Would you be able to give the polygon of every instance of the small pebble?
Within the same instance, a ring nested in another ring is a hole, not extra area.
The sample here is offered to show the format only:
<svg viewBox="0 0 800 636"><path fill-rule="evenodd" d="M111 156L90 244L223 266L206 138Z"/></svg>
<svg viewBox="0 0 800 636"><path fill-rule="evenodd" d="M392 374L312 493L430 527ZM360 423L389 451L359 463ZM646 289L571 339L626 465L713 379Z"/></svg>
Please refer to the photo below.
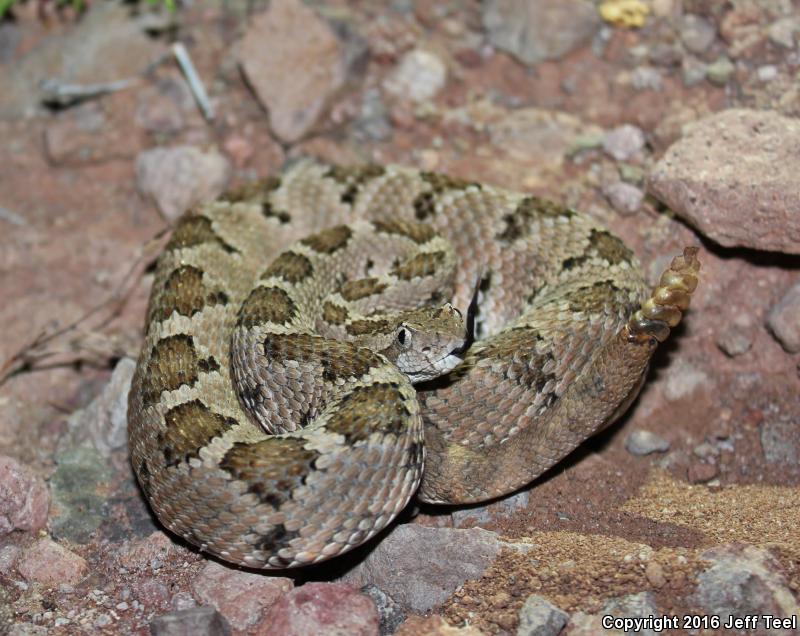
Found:
<svg viewBox="0 0 800 636"><path fill-rule="evenodd" d="M735 67L732 61L726 56L722 56L714 62L706 67L706 78L713 84L719 86L724 86L728 81L735 70Z"/></svg>
<svg viewBox="0 0 800 636"><path fill-rule="evenodd" d="M692 14L687 14L681 17L679 34L682 42L686 48L692 53L699 54L705 52L711 45L714 41L716 34L716 30L713 24L704 18L700 16Z"/></svg>
<svg viewBox="0 0 800 636"><path fill-rule="evenodd" d="M619 161L627 161L631 159L641 152L645 145L646 139L643 131L637 127L629 124L625 124L615 128L604 135L603 140L603 149L605 153Z"/></svg>
<svg viewBox="0 0 800 636"><path fill-rule="evenodd" d="M777 67L773 65L765 65L757 68L757 74L760 81L764 82L768 82L776 78L778 73Z"/></svg>
<svg viewBox="0 0 800 636"><path fill-rule="evenodd" d="M627 449L631 454L638 455L645 455L656 452L666 452L670 447L670 442L651 431L641 430L634 430L627 438L625 444Z"/></svg>
<svg viewBox="0 0 800 636"><path fill-rule="evenodd" d="M657 68L641 66L634 69L631 76L631 82L634 87L639 90L648 90L661 91L663 84L662 75Z"/></svg>
<svg viewBox="0 0 800 636"><path fill-rule="evenodd" d="M656 588L661 588L666 582L666 580L662 566L657 561L650 561L645 568L645 575L651 585Z"/></svg>
<svg viewBox="0 0 800 636"><path fill-rule="evenodd" d="M622 215L626 216L634 214L640 210L644 199L644 192L635 186L625 182L620 181L608 185L603 188L603 192L606 197L614 209Z"/></svg>
<svg viewBox="0 0 800 636"><path fill-rule="evenodd" d="M718 474L718 469L716 465L700 461L698 461L690 465L687 471L687 476L689 483L696 484L708 482L715 478Z"/></svg>

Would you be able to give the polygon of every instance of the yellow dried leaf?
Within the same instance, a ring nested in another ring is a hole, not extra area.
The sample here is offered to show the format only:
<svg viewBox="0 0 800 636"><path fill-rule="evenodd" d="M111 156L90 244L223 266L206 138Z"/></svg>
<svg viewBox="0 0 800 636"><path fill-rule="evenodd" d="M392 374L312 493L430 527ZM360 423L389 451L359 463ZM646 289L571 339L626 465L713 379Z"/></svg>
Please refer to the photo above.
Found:
<svg viewBox="0 0 800 636"><path fill-rule="evenodd" d="M647 16L650 10L649 6L641 0L606 0L599 5L599 13L603 20L616 26L631 28L640 27L644 25Z"/></svg>

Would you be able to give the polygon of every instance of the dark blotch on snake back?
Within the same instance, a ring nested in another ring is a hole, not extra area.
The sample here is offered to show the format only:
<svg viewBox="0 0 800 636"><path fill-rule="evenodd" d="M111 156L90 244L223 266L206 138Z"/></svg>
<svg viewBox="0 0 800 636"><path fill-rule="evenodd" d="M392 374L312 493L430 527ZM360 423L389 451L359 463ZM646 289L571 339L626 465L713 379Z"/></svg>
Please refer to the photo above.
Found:
<svg viewBox="0 0 800 636"><path fill-rule="evenodd" d="M345 188L342 193L340 199L342 203L353 204L359 192L366 183L385 174L385 167L377 165L367 165L365 166L349 168L345 167L331 167L325 174L325 176L331 178L339 183L344 184Z"/></svg>
<svg viewBox="0 0 800 636"><path fill-rule="evenodd" d="M348 334L354 336L358 336L373 333L389 333L393 328L393 324L385 320L374 319L372 320L355 320L348 324L345 329Z"/></svg>
<svg viewBox="0 0 800 636"><path fill-rule="evenodd" d="M213 230L211 220L201 215L186 215L179 220L167 245L165 251L194 247L205 243L216 244L226 252L231 253L236 252L236 249L229 245Z"/></svg>
<svg viewBox="0 0 800 636"><path fill-rule="evenodd" d="M203 371L191 336L181 334L163 338L156 343L151 352L148 364L147 373L144 377L142 392L143 403L146 407L158 401L163 391L170 391L175 390L184 385L193 386L197 380L199 371Z"/></svg>
<svg viewBox="0 0 800 636"><path fill-rule="evenodd" d="M174 466L193 457L197 457L199 449L205 446L214 438L219 436L236 424L235 420L216 413L198 399L175 406L165 413L166 430L158 434L159 445L163 450L166 466Z"/></svg>
<svg viewBox="0 0 800 636"><path fill-rule="evenodd" d="M435 231L430 225L417 223L411 223L397 219L373 220L373 224L378 232L393 235L403 236L410 239L418 244L422 244L428 241L436 235Z"/></svg>
<svg viewBox="0 0 800 636"><path fill-rule="evenodd" d="M570 310L579 312L594 313L602 313L608 310L609 306L609 299L615 298L619 295L620 289L612 281L597 281L590 286L582 287L571 291L564 297L568 303ZM631 303L631 313L638 305L638 303ZM619 304L613 305L616 313Z"/></svg>
<svg viewBox="0 0 800 636"><path fill-rule="evenodd" d="M219 467L230 474L234 479L244 482L247 486L247 491L256 495L261 502L268 504L276 510L291 498L292 491L304 484L306 478L313 468L314 461L320 456L319 452L304 448L306 441L296 438L272 438L252 443L236 442L221 459Z"/></svg>
<svg viewBox="0 0 800 636"><path fill-rule="evenodd" d="M431 276L440 268L446 257L444 252L426 252L420 253L409 259L399 264L392 269L391 273L403 280L410 280L419 277Z"/></svg>
<svg viewBox="0 0 800 636"><path fill-rule="evenodd" d="M375 278L365 278L346 282L340 287L340 293L343 299L347 301L353 301L357 300L380 293L388 287L388 283L383 283Z"/></svg>
<svg viewBox="0 0 800 636"><path fill-rule="evenodd" d="M207 305L227 304L228 299L225 293L209 290L203 282L203 271L193 266L186 265L179 267L172 272L166 280L161 295L161 302L149 308L148 323L154 320L160 322L167 319L175 312L183 316L190 317L200 311Z"/></svg>
<svg viewBox="0 0 800 636"><path fill-rule="evenodd" d="M292 252L283 252L278 258L274 260L264 272L261 277L263 279L271 277L277 277L291 284L296 284L305 280L313 274L313 267L309 259L303 255Z"/></svg>
<svg viewBox="0 0 800 636"><path fill-rule="evenodd" d="M271 335L264 339L264 353L267 358L283 363L290 360L296 361L300 364L317 362L322 368L322 376L325 381L332 382L339 378L362 377L373 368L383 364L383 359L375 353L347 342L340 342L309 334L286 334L284 335Z"/></svg>
<svg viewBox="0 0 800 636"><path fill-rule="evenodd" d="M239 314L238 327L251 328L268 322L281 325L291 322L297 312L297 307L285 290L274 287L257 287L250 294L243 304Z"/></svg>
<svg viewBox="0 0 800 636"><path fill-rule="evenodd" d="M322 315L325 322L334 325L341 325L345 323L349 315L348 310L329 301L324 301L322 308Z"/></svg>
<svg viewBox="0 0 800 636"><path fill-rule="evenodd" d="M381 383L364 386L358 386L341 399L331 418L326 425L327 430L344 435L349 444L366 440L376 432L386 435L399 436L405 429L410 414L404 405L403 397L396 384Z"/></svg>
<svg viewBox="0 0 800 636"><path fill-rule="evenodd" d="M332 254L346 246L352 234L352 230L346 226L336 226L299 241L303 244L318 252L325 254Z"/></svg>

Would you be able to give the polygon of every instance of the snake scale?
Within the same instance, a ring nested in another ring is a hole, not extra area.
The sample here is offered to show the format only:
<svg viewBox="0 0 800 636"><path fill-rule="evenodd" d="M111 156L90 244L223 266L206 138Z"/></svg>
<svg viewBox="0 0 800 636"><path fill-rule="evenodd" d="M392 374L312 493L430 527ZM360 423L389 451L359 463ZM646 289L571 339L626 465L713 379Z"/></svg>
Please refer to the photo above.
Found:
<svg viewBox="0 0 800 636"><path fill-rule="evenodd" d="M164 526L201 549L230 562L256 568L283 569L323 561L363 543L387 525L416 493L426 503L467 503L493 498L523 487L625 411L639 391L654 349L680 320L698 281L697 248L685 248L649 294L633 252L618 238L589 217L537 197L428 172L392 166L334 167L303 159L278 176L235 190L182 216L158 261L146 321L145 339L128 400L131 462L143 491Z"/></svg>

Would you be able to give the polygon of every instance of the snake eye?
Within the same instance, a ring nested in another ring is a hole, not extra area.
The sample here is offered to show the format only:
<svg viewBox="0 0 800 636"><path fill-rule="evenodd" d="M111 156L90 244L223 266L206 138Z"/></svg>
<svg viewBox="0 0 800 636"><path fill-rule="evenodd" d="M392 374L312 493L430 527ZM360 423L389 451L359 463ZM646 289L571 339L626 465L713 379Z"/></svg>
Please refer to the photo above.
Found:
<svg viewBox="0 0 800 636"><path fill-rule="evenodd" d="M397 340L400 344L405 346L407 342L410 338L407 330L401 327L397 334Z"/></svg>

